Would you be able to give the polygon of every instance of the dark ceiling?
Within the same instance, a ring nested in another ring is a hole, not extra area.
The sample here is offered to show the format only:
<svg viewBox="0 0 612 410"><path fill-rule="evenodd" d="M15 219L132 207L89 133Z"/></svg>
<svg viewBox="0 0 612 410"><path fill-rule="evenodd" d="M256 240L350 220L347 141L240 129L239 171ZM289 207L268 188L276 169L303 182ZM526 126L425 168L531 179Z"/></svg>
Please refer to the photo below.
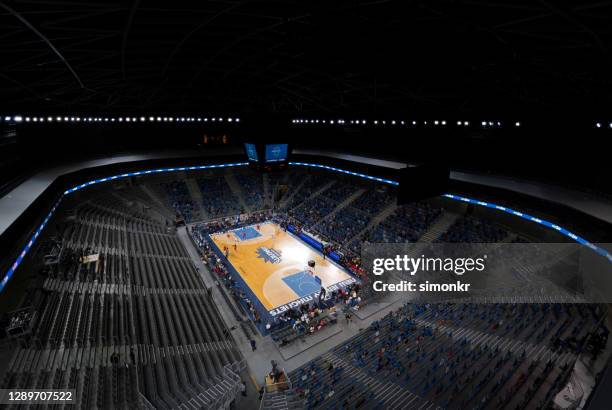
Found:
<svg viewBox="0 0 612 410"><path fill-rule="evenodd" d="M5 112L46 112L72 110L79 112L195 112L323 114L456 113L477 115L575 111L601 113L612 103L612 68L610 51L612 36L612 1L447 0L351 1L214 1L180 2L135 0L118 3L99 1L0 1L0 108Z"/></svg>

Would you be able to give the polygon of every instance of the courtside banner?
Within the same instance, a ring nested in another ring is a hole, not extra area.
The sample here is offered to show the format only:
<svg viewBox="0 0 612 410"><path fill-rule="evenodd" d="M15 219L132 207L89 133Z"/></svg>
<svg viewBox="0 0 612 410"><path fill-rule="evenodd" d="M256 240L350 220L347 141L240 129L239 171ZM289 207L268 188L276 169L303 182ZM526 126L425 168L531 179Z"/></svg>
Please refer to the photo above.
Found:
<svg viewBox="0 0 612 410"><path fill-rule="evenodd" d="M607 257L591 248L570 242L564 243L497 243L493 244L477 243L396 243L388 244L366 243L362 245L362 262L367 271L367 278L364 282L365 290L373 296L384 298L386 294L399 292L416 301L447 301L452 300L468 302L505 303L612 303L612 263ZM612 251L612 244L596 244L594 248Z"/></svg>

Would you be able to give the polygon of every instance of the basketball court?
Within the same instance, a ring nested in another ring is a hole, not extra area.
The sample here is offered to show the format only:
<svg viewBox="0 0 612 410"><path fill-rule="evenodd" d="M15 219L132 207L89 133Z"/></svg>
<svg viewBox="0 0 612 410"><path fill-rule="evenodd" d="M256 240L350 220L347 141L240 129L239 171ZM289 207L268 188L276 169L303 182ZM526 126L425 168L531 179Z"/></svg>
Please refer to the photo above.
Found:
<svg viewBox="0 0 612 410"><path fill-rule="evenodd" d="M298 305L317 297L322 285L329 292L354 282L354 278L343 269L328 259L323 259L323 255L291 234L282 230L276 223L268 222L210 235L219 253L228 254L228 259L231 266L267 312L273 316L294 305ZM309 271L308 261L315 261L315 268Z"/></svg>

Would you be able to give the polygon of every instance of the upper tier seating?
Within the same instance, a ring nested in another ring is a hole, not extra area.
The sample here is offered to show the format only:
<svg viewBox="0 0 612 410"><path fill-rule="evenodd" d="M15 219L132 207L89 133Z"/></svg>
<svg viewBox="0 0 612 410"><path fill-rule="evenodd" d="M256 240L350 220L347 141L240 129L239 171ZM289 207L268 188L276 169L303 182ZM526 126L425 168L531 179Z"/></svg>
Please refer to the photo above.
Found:
<svg viewBox="0 0 612 410"><path fill-rule="evenodd" d="M469 243L494 243L499 242L509 236L508 232L494 224L486 221L476 219L472 217L463 217L456 220L452 226L445 232L441 236L438 240L438 242L458 243L462 242Z"/></svg>
<svg viewBox="0 0 612 410"><path fill-rule="evenodd" d="M342 202L355 192L355 187L344 183L336 183L317 196L307 199L300 205L290 211L290 215L301 222L307 228L314 226L333 211Z"/></svg>
<svg viewBox="0 0 612 410"><path fill-rule="evenodd" d="M513 305L445 304L429 305L407 304L360 332L357 336L290 373L295 394L303 398L308 409L397 408L426 408L436 406L453 409L474 408L548 408L554 395L564 386L579 352L585 347L588 335L598 330L603 310L598 305L528 304Z"/></svg>
<svg viewBox="0 0 612 410"><path fill-rule="evenodd" d="M296 191L293 196L286 205L286 209L292 209L301 205L309 199L313 197L314 194L328 183L331 182L329 178L322 174L304 174L300 172L293 171L289 177L289 192Z"/></svg>
<svg viewBox="0 0 612 410"><path fill-rule="evenodd" d="M393 213L374 229L369 234L366 240L370 242L394 243L413 242L418 241L419 239L428 228L442 213L442 209L431 205L425 202L418 202L399 206Z"/></svg>
<svg viewBox="0 0 612 410"><path fill-rule="evenodd" d="M184 182L180 180L177 180L165 183L161 183L161 187L163 188L167 202L176 213L184 218L187 223L200 218L199 209L194 203L188 188Z"/></svg>
<svg viewBox="0 0 612 410"><path fill-rule="evenodd" d="M209 293L175 234L167 231L166 227L142 215L135 215L132 208L99 200L79 206L68 227L62 230L62 257L57 265L46 267L48 278L32 304L38 319L33 325L34 333L29 345L20 347L7 369L6 376L1 384L3 388L72 388L77 390L77 408L135 408L148 407L145 403L160 409L176 408L190 403L199 407L216 406L224 394L235 394L239 380L228 380L226 366L236 367L241 357ZM81 256L96 255L90 263L80 263Z"/></svg>
<svg viewBox="0 0 612 410"><path fill-rule="evenodd" d="M264 190L262 176L263 175L252 173L245 174L243 173L236 174L236 179L242 190L242 195L248 207L253 211L264 209Z"/></svg>
<svg viewBox="0 0 612 410"><path fill-rule="evenodd" d="M203 208L211 218L215 218L230 215L235 215L242 212L238 199L232 192L223 175L217 175L212 177L202 178L198 178L197 181L201 191L203 200Z"/></svg>
<svg viewBox="0 0 612 410"><path fill-rule="evenodd" d="M387 206L391 204L394 199L387 191L379 191L373 188L367 190L348 206L343 209L317 228L318 232L330 240L343 245L367 227L371 220L381 211Z"/></svg>

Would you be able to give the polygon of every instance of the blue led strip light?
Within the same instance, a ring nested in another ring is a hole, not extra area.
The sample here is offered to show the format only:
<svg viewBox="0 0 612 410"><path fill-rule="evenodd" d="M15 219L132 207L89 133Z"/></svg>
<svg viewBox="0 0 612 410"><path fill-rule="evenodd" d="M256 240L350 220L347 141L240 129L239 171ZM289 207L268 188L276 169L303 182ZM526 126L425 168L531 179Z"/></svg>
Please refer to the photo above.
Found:
<svg viewBox="0 0 612 410"><path fill-rule="evenodd" d="M160 173L170 172L187 171L209 169L242 166L248 165L248 163L230 163L228 164L208 165L171 168L164 168L120 174L109 177L93 180L74 187L65 191L63 195L66 195L89 186L104 182L112 181L128 177L146 175Z"/></svg>
<svg viewBox="0 0 612 410"><path fill-rule="evenodd" d="M10 279L29 251L59 205L63 196L58 200L57 200L50 211L30 239L19 255L10 267L0 283L0 292L3 290L6 284Z"/></svg>
<svg viewBox="0 0 612 410"><path fill-rule="evenodd" d="M10 267L0 283L0 292L2 292L6 284L10 279L34 244L60 203L63 197L76 191L99 183L117 180L128 177L153 174L159 173L185 171L209 169L243 166L247 166L249 163L229 163L227 164L220 164L197 166L170 168L163 168L126 173L104 178L93 180L71 188L65 191L60 198L54 205L39 227L37 229L19 255Z"/></svg>
<svg viewBox="0 0 612 410"><path fill-rule="evenodd" d="M612 262L612 254L603 248L599 247L583 238L562 227L548 221L506 207L483 201L472 199L457 195L449 194L442 195L447 198L467 203L478 205L505 212L521 218L547 227L553 229L574 241L590 248L599 254L605 257Z"/></svg>
<svg viewBox="0 0 612 410"><path fill-rule="evenodd" d="M397 186L399 185L399 182L387 179L376 177L354 172L333 167L325 165L308 163L296 162L289 162L289 165L309 166L310 167L320 168L333 171L347 174L375 181Z"/></svg>
<svg viewBox="0 0 612 410"><path fill-rule="evenodd" d="M477 205L483 206L517 216L521 218L544 226L553 229L572 240L590 248L602 256L606 257L612 263L612 254L608 251L598 246L562 227L545 220L502 206L453 194L444 194L443 196L449 199ZM298 162L289 162L290 165L299 165L325 169L352 175L393 185L398 186L400 182L375 177L353 172L324 165Z"/></svg>
<svg viewBox="0 0 612 410"><path fill-rule="evenodd" d="M128 177L160 173L197 170L232 167L243 166L247 166L249 163L234 163L211 165L171 168L162 168L121 174L90 181L66 190L60 198L53 206L48 214L32 236L27 244L11 266L0 283L0 293L4 289L5 285L12 276L27 254L59 205L64 196L89 186L104 182L111 181ZM553 229L579 243L590 248L599 254L605 257L612 262L612 254L604 249L571 232L564 228L552 223L506 207L486 202L451 194L444 194L443 196L450 199L486 207L508 213ZM399 182L391 180L367 175L333 167L325 165L299 162L289 162L290 165L306 166L324 169L367 179L396 186L398 186Z"/></svg>

